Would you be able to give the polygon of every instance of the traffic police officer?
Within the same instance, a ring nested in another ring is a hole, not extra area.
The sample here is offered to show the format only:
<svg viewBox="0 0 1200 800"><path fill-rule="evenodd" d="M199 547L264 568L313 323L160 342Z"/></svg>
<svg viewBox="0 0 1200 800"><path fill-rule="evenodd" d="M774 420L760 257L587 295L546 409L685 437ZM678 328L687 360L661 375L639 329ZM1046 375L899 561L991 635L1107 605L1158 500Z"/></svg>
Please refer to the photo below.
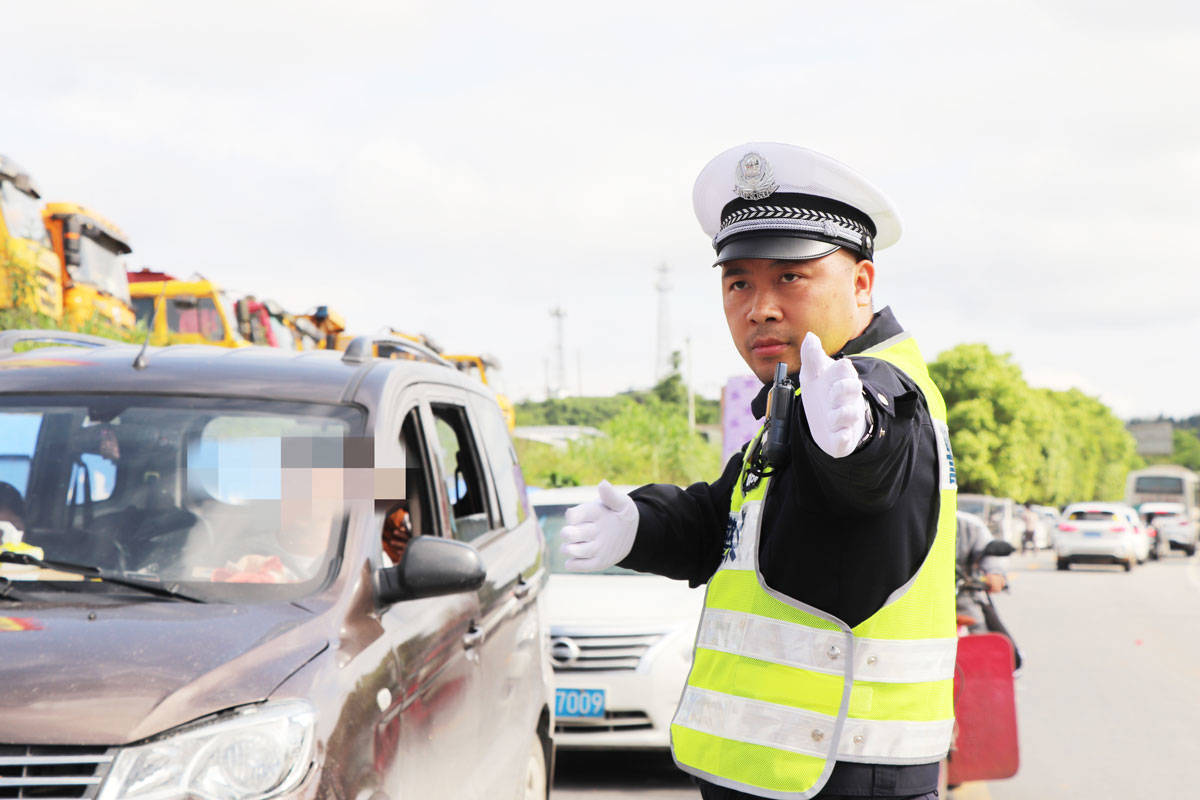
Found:
<svg viewBox="0 0 1200 800"><path fill-rule="evenodd" d="M888 199L862 176L827 156L789 144L751 143L721 153L702 170L694 189L694 210L715 247L728 325L739 352L766 386L751 406L768 423L712 484L645 486L626 496L601 483L598 500L569 510L562 534L568 569L593 570L616 564L708 586L690 674L671 728L673 756L681 768L695 776L705 798L937 797L938 763L947 753L953 725L952 691L956 642L954 583L955 483L943 402L916 345L888 308L873 310L874 253L899 239L900 223ZM795 389L770 390L774 371L781 361Z"/></svg>

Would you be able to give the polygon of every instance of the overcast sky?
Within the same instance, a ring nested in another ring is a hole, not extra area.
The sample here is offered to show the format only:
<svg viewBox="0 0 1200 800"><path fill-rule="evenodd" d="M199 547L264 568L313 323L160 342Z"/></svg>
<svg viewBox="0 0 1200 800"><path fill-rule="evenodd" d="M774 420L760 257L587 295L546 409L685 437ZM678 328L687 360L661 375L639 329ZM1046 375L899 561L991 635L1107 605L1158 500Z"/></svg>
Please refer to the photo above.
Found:
<svg viewBox="0 0 1200 800"><path fill-rule="evenodd" d="M670 266L672 345L691 337L697 389L714 398L727 377L747 372L728 337L709 243L690 211L693 178L713 154L747 140L778 140L820 149L865 173L894 200L906 227L899 244L877 254L877 304L890 304L930 358L960 342L981 342L1012 355L1033 385L1083 388L1125 416L1200 413L1200 284L1194 251L1200 183L1200 7L1193 3L1128 2L646 3L264 2L163 3L108 1L5 4L0 151L28 168L48 199L82 202L116 221L131 236L135 263L186 275L198 271L237 293L273 297L296 312L324 303L342 311L356 332L387 325L430 334L449 350L492 352L501 359L510 395L543 397L553 338L552 306L563 307L569 390L598 395L651 384L654 376L657 265Z"/></svg>

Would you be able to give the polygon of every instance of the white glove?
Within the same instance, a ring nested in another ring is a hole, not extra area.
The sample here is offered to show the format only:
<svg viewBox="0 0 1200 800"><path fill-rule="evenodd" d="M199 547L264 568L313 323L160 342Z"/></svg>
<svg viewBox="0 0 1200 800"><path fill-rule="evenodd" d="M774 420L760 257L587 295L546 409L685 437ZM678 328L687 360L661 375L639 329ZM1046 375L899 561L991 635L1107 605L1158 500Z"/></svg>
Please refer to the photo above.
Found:
<svg viewBox="0 0 1200 800"><path fill-rule="evenodd" d="M802 391L801 396L811 435L821 449L834 458L842 458L855 451L866 432L866 405L863 393L863 386L853 365L848 358L834 360L825 354L819 337L811 331L806 334L801 347L801 365L799 376Z"/></svg>
<svg viewBox="0 0 1200 800"><path fill-rule="evenodd" d="M565 515L567 523L559 532L562 540L561 553L567 557L565 568L570 571L597 571L613 566L626 557L632 549L639 521L638 509L632 499L616 489L607 481L602 481L598 487L599 500L586 503L568 509Z"/></svg>

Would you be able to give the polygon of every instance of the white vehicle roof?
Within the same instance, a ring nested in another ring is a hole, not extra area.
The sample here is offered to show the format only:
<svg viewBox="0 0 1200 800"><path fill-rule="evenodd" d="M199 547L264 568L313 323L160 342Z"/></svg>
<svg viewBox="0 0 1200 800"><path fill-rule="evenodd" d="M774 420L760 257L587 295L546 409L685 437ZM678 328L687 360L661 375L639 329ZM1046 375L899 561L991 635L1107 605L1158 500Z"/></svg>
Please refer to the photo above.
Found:
<svg viewBox="0 0 1200 800"><path fill-rule="evenodd" d="M1106 502L1081 502L1069 505L1063 512L1063 516L1067 516L1072 513L1078 511L1095 511L1113 513L1136 514L1137 512L1130 506L1122 503Z"/></svg>
<svg viewBox="0 0 1200 800"><path fill-rule="evenodd" d="M542 489L531 487L527 490L531 504L535 506L577 505L597 499L597 485L583 486ZM619 485L614 487L625 494L639 487L630 485Z"/></svg>

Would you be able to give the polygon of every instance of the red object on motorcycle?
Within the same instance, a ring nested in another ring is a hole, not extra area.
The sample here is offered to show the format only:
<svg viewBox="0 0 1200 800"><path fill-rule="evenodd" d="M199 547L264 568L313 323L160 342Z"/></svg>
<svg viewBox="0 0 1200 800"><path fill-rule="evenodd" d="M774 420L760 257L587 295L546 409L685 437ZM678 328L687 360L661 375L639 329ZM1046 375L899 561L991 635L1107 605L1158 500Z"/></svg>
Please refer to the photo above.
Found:
<svg viewBox="0 0 1200 800"><path fill-rule="evenodd" d="M955 737L948 762L948 780L951 785L972 781L1008 778L1016 774L1019 764L1019 753L1013 677L1014 651L1011 641L1003 634L987 633L959 637L954 683Z"/></svg>

